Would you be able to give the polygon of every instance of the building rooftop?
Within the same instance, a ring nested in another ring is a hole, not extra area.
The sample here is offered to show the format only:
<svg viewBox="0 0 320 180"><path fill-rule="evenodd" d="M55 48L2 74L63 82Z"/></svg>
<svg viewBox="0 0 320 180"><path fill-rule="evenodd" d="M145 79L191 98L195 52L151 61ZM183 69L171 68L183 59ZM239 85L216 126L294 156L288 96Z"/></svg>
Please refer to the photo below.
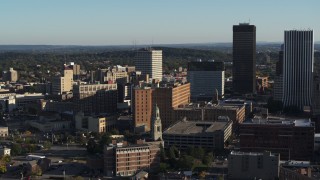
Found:
<svg viewBox="0 0 320 180"><path fill-rule="evenodd" d="M275 156L275 154L272 154L272 153L268 151L262 152L245 152L235 151L231 151L231 153L229 154L234 155L242 155L257 156L266 155L271 156Z"/></svg>
<svg viewBox="0 0 320 180"><path fill-rule="evenodd" d="M163 132L164 136L166 134L175 134L192 135L201 134L214 133L215 131L219 131L224 129L227 124L230 123L230 119L229 121L218 121L214 122L202 121L188 121L184 119L185 120L180 121L175 124L171 126Z"/></svg>
<svg viewBox="0 0 320 180"><path fill-rule="evenodd" d="M248 121L246 121L242 124L252 124L269 125L286 125L300 127L309 127L314 126L314 123L309 119L300 119L296 120L292 119L269 119L259 118L255 118Z"/></svg>
<svg viewBox="0 0 320 180"><path fill-rule="evenodd" d="M291 167L309 167L310 165L310 161L300 161L290 160L288 161L282 161L280 162L282 166Z"/></svg>
<svg viewBox="0 0 320 180"><path fill-rule="evenodd" d="M232 104L213 104L210 102L206 104L194 103L192 103L180 106L176 109L180 110L179 109L187 110L202 109L202 108L205 109L231 109L236 110L243 106L243 103L242 105L238 104L240 105Z"/></svg>

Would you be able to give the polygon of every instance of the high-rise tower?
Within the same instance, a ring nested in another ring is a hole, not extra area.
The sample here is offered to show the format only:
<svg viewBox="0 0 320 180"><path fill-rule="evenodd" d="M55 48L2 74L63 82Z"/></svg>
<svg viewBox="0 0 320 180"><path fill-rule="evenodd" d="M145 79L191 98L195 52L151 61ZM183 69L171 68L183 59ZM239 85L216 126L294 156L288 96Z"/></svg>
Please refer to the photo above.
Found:
<svg viewBox="0 0 320 180"><path fill-rule="evenodd" d="M144 50L138 51L135 57L135 67L136 71L141 71L143 76L144 75L149 74L150 78L155 79L162 80L162 50L158 50L146 49Z"/></svg>
<svg viewBox="0 0 320 180"><path fill-rule="evenodd" d="M211 100L217 89L219 97L223 97L224 95L225 70L224 63L222 62L204 62L198 61L200 62L189 62L188 65L188 71L187 76L189 83L190 81L191 97L194 100L200 99L198 98L202 97Z"/></svg>
<svg viewBox="0 0 320 180"><path fill-rule="evenodd" d="M247 23L241 23L238 25L234 25L233 28L233 92L243 94L248 93L255 93L256 89L256 27Z"/></svg>
<svg viewBox="0 0 320 180"><path fill-rule="evenodd" d="M313 74L314 52L313 30L304 30L298 31L296 30L284 31L284 50L283 73L283 101L284 107L294 106L302 110L304 106L310 106L312 101L313 79L312 80Z"/></svg>

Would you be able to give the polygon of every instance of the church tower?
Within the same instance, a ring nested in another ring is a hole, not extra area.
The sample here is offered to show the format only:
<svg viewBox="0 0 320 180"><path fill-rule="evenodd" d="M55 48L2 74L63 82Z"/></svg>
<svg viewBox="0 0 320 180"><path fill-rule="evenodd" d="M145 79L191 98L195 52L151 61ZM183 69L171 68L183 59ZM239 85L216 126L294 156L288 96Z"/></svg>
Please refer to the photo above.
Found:
<svg viewBox="0 0 320 180"><path fill-rule="evenodd" d="M155 105L153 109L152 117L151 122L152 123L151 126L151 132L150 132L152 140L157 141L160 139L161 141L162 139L162 126L161 122L159 109L157 105Z"/></svg>

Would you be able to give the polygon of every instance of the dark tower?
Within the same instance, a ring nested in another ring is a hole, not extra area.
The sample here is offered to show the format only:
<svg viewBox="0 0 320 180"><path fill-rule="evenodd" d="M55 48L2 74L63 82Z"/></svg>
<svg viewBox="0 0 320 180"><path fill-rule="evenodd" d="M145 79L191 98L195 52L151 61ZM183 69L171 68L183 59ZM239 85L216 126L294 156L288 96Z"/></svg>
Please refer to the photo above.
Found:
<svg viewBox="0 0 320 180"><path fill-rule="evenodd" d="M247 93L255 93L256 87L256 27L247 23L241 23L238 25L234 25L233 28L233 89L234 93L244 94Z"/></svg>

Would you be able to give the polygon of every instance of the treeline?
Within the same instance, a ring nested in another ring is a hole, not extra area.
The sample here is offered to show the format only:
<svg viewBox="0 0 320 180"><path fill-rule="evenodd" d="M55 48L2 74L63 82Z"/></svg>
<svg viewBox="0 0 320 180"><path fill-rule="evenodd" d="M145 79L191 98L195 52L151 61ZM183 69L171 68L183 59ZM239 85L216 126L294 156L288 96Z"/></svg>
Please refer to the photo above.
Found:
<svg viewBox="0 0 320 180"><path fill-rule="evenodd" d="M24 75L32 74L40 77L51 76L53 73L62 71L62 65L66 62L74 62L81 65L81 69L87 71L119 64L122 65L134 65L134 58L137 51L132 49L130 50L123 50L103 51L81 52L75 51L74 53L70 53L40 52L36 52L30 51L29 53L25 52L6 52L0 53L0 71L6 70L10 67L12 67L20 72ZM199 59L206 60L210 60L232 62L232 52L226 51L205 50L197 49L180 48L158 47L154 47L154 49L161 50L163 51L163 66L164 72L168 72L181 66L183 67L187 67L187 62ZM269 56L271 64L273 64L278 60L278 51L273 51L271 52L267 52L257 53L257 64L270 64L265 62L267 56ZM320 60L320 52L316 51L315 54L315 61L317 65Z"/></svg>

